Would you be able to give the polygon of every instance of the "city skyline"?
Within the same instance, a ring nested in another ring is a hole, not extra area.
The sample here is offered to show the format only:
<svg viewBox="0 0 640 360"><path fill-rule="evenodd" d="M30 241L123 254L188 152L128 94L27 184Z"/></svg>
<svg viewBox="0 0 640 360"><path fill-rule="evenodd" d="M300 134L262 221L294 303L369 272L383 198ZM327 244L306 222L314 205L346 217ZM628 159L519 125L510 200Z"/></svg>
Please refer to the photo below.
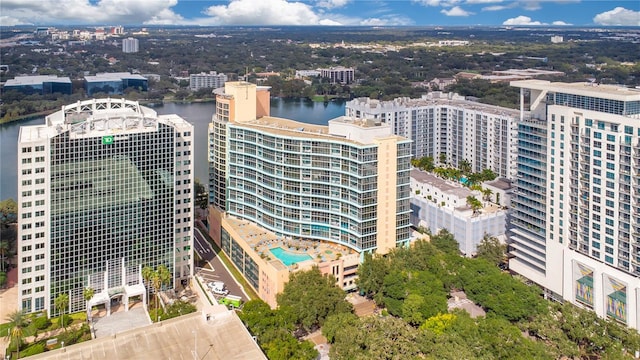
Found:
<svg viewBox="0 0 640 360"><path fill-rule="evenodd" d="M159 0L147 2L141 0L121 2L110 0L74 0L55 5L51 0L31 2L11 0L0 3L0 26L33 25L106 25L111 24L134 25L249 26L312 25L339 26L460 26L464 25L495 26L640 26L640 6L634 1L609 1L553 0L535 1L531 0L515 1L491 0L430 0L382 1L338 0L288 1L284 0L233 0L229 1L191 0Z"/></svg>

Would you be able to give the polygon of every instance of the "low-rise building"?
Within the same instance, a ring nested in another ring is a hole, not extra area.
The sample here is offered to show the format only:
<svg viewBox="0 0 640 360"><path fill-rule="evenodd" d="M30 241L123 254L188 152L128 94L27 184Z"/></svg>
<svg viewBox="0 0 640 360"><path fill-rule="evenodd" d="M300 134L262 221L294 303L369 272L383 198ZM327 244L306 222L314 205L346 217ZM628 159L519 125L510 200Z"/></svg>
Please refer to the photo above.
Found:
<svg viewBox="0 0 640 360"><path fill-rule="evenodd" d="M460 251L466 256L472 256L476 254L477 246L485 235L494 236L501 241L505 240L507 212L501 206L488 202L482 202L483 207L475 212L467 203L467 197L472 196L482 201L482 194L479 190L473 191L456 182L444 180L430 173L412 169L410 173L411 177L411 225L417 228L425 227L436 233L444 228L452 233L459 244Z"/></svg>
<svg viewBox="0 0 640 360"><path fill-rule="evenodd" d="M347 68L340 66L338 67L333 67L326 69L320 69L320 76L328 79L332 83L347 84L352 84L355 80L355 75L354 77L355 72L353 68Z"/></svg>
<svg viewBox="0 0 640 360"><path fill-rule="evenodd" d="M4 91L15 90L28 95L31 94L42 94L40 95L56 93L67 94L72 94L72 83L69 77L59 77L51 75L39 75L35 76L19 76L13 79L7 80L4 86Z"/></svg>
<svg viewBox="0 0 640 360"><path fill-rule="evenodd" d="M221 73L219 74L215 71L211 71L208 73L202 72L198 74L189 74L189 84L190 90L195 91L205 88L215 89L218 88L223 87L227 79L226 74Z"/></svg>
<svg viewBox="0 0 640 360"><path fill-rule="evenodd" d="M120 72L116 73L99 73L94 76L85 76L85 89L88 96L92 96L96 93L104 93L108 95L119 94L123 94L123 91L128 88L135 88L141 91L148 91L148 80L144 76L137 74L133 74L126 72Z"/></svg>

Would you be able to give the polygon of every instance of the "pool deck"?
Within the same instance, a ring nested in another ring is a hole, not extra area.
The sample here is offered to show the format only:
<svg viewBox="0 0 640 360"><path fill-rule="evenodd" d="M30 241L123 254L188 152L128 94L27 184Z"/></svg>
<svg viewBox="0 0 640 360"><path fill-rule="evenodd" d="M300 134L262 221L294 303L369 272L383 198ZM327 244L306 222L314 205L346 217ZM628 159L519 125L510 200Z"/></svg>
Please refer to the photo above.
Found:
<svg viewBox="0 0 640 360"><path fill-rule="evenodd" d="M298 239L278 236L275 234L258 226L247 220L242 220L230 217L226 220L235 227L248 245L261 257L272 263L275 261L281 262L268 250L279 247L286 251L300 255L304 254L309 255L312 259L303 261L302 263L310 261L317 263L336 260L343 256L356 253L357 252L345 246L338 244L329 242L305 239Z"/></svg>

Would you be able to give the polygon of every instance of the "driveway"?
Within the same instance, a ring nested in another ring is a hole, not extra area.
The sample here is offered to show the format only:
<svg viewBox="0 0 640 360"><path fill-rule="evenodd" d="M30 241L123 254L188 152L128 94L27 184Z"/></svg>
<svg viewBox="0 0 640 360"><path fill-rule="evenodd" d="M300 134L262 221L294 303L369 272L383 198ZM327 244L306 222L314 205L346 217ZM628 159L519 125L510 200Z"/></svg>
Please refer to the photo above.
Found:
<svg viewBox="0 0 640 360"><path fill-rule="evenodd" d="M202 234L199 229L195 229L194 234L194 249L200 257L208 262L212 269L212 271L204 271L200 273L205 281L221 281L225 283L230 295L240 296L243 300L245 302L249 300L248 296L244 291L242 287L231 274L224 263L220 259L204 236Z"/></svg>

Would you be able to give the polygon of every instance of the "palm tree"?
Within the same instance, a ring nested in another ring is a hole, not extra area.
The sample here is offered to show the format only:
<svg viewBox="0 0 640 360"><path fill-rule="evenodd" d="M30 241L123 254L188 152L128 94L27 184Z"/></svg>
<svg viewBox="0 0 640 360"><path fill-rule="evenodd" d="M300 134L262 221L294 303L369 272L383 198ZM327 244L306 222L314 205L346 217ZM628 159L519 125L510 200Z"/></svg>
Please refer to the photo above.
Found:
<svg viewBox="0 0 640 360"><path fill-rule="evenodd" d="M486 188L481 190L484 196L484 200L486 201L490 201L491 197L491 196L493 193L494 192L490 189Z"/></svg>
<svg viewBox="0 0 640 360"><path fill-rule="evenodd" d="M93 297L95 293L94 289L90 287L86 287L83 291L83 298L84 298L86 302L87 312L87 321L90 321L91 315L91 309L89 305L89 302Z"/></svg>
<svg viewBox="0 0 640 360"><path fill-rule="evenodd" d="M59 327L63 325L66 331L66 328L64 320L65 310L67 309L69 301L69 297L66 293L62 293L58 295L54 301L54 305L56 309L60 312L61 320Z"/></svg>
<svg viewBox="0 0 640 360"><path fill-rule="evenodd" d="M169 284L171 279L171 274L168 269L165 265L158 265L155 274L154 278L152 280L156 294L156 309L157 321L159 316L158 307L158 301L159 293L161 289L165 284Z"/></svg>
<svg viewBox="0 0 640 360"><path fill-rule="evenodd" d="M471 164L468 160L464 159L459 162L458 167L461 171L462 173L466 175L470 173L472 169Z"/></svg>
<svg viewBox="0 0 640 360"><path fill-rule="evenodd" d="M482 204L478 199L471 195L468 195L466 199L467 204L471 207L472 210L474 215L478 212L478 210L482 208Z"/></svg>
<svg viewBox="0 0 640 360"><path fill-rule="evenodd" d="M7 315L6 319L10 325L10 331L6 336L10 342L16 341L17 351L17 358L19 358L20 346L22 342L24 334L24 330L27 328L28 324L27 318L25 312L21 310L17 310Z"/></svg>
<svg viewBox="0 0 640 360"><path fill-rule="evenodd" d="M154 276L154 272L153 268L149 266L144 266L146 267L142 268L141 274L144 282L148 285L150 285L151 280ZM147 286L147 302L149 298L149 286Z"/></svg>
<svg viewBox="0 0 640 360"><path fill-rule="evenodd" d="M5 270L5 257L7 253L8 253L10 249L8 241L4 240L0 242L0 272L4 272Z"/></svg>

